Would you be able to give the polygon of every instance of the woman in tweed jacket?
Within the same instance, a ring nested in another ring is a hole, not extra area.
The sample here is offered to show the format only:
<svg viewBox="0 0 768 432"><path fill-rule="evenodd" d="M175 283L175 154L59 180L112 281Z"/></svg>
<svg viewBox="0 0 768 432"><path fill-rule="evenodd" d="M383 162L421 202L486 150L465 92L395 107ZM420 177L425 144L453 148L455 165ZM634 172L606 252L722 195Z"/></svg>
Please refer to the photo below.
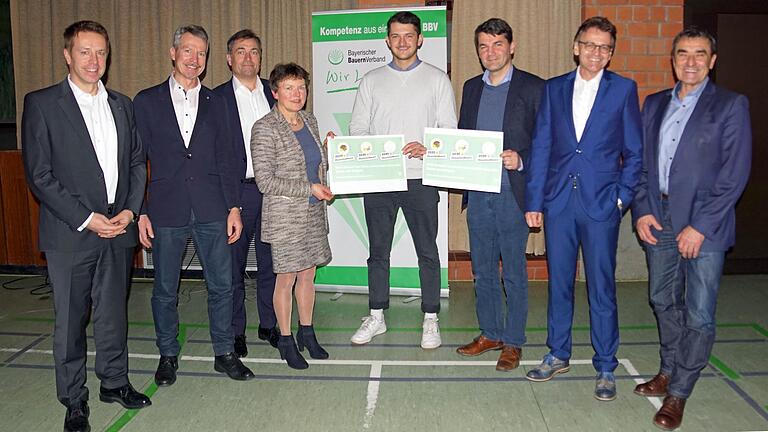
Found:
<svg viewBox="0 0 768 432"><path fill-rule="evenodd" d="M319 136L317 121L312 114L303 110L306 101L309 76L304 69L293 63L277 65L270 75L269 83L277 103L271 111L255 123L252 130L251 149L256 182L263 195L261 241L271 244L274 269L277 276L273 300L280 331L278 346L281 357L294 369L304 369L309 366L299 352L306 346L312 358L326 359L330 355L318 344L312 325L313 310L315 298L314 281L316 267L328 263L332 258L327 238L328 230L326 203L333 197L326 183L327 157ZM299 327L295 342L291 331L292 292L295 281L299 318Z"/></svg>

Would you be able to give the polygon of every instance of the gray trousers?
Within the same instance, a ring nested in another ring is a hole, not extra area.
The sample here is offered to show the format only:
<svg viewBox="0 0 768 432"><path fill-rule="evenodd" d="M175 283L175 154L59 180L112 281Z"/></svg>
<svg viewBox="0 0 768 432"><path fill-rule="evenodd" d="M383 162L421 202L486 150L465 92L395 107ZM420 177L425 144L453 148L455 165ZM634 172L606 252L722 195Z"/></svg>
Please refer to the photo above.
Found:
<svg viewBox="0 0 768 432"><path fill-rule="evenodd" d="M95 371L103 387L108 389L120 387L128 383L127 318L126 305L132 260L133 248L113 247L111 242L105 241L102 247L86 251L70 252L46 251L48 270L53 289L55 317L54 346L54 357L57 393L58 400L66 406L88 400L88 390L86 386L86 328L91 317L93 321L93 334L96 351Z"/></svg>
<svg viewBox="0 0 768 432"><path fill-rule="evenodd" d="M400 192L371 193L364 195L364 207L369 239L368 277L369 293L369 308L374 309L389 309L390 279L390 257L394 234L394 230L398 209L402 210L413 240L418 260L420 286L422 293L421 310L426 313L437 313L440 309L440 262L436 241L438 225L438 212L437 207L439 200L438 190L434 187L422 185L420 179L408 180L408 190Z"/></svg>

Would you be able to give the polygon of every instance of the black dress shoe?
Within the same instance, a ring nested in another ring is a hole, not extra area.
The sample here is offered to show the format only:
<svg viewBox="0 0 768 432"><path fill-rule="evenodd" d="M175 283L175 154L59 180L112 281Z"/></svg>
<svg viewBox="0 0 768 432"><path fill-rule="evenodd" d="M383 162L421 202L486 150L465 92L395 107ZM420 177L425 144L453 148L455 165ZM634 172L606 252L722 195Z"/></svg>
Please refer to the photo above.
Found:
<svg viewBox="0 0 768 432"><path fill-rule="evenodd" d="M214 369L219 372L225 373L232 379L241 381L253 379L255 377L252 371L243 364L241 360L237 357L235 353L231 352L226 354L218 356L215 356Z"/></svg>
<svg viewBox="0 0 768 432"><path fill-rule="evenodd" d="M259 325L258 332L258 338L269 342L272 347L277 348L278 346L279 333L275 327L268 328L264 328Z"/></svg>
<svg viewBox="0 0 768 432"><path fill-rule="evenodd" d="M99 397L101 401L109 403L116 402L118 403L127 409L140 409L151 405L150 399L145 395L136 391L130 383L121 387L113 389L107 389L102 386L101 385Z"/></svg>
<svg viewBox="0 0 768 432"><path fill-rule="evenodd" d="M248 350L246 340L246 335L236 335L234 338L234 347L235 353L239 358L246 357L248 353Z"/></svg>
<svg viewBox="0 0 768 432"><path fill-rule="evenodd" d="M169 386L175 383L176 379L176 372L178 368L178 356L163 356L161 355L156 373L155 374L155 383L159 386Z"/></svg>
<svg viewBox="0 0 768 432"><path fill-rule="evenodd" d="M87 402L84 401L76 404L71 404L67 409L64 426L64 432L90 432L90 425L88 420L89 414L89 408Z"/></svg>

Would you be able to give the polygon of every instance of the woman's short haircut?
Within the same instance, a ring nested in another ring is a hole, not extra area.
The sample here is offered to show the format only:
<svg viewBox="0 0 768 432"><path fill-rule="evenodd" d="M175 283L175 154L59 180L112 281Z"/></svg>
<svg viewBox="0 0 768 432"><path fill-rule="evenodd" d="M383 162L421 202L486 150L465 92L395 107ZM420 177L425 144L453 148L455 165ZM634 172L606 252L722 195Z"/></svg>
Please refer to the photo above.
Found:
<svg viewBox="0 0 768 432"><path fill-rule="evenodd" d="M270 73L269 80L270 87L273 92L277 92L278 89L281 82L287 79L304 79L305 85L309 86L309 75L307 71L297 64L290 62L292 63L277 64Z"/></svg>

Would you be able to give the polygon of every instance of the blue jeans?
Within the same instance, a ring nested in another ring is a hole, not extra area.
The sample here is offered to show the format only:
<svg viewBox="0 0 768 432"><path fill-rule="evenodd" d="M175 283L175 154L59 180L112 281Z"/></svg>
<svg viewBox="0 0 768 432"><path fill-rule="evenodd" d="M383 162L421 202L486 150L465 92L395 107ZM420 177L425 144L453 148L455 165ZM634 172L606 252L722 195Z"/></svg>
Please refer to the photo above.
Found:
<svg viewBox="0 0 768 432"><path fill-rule="evenodd" d="M210 324L210 334L215 355L222 355L233 351L232 316L232 298L231 255L226 233L226 221L198 223L192 214L189 223L180 227L154 227L155 236L152 242L155 273L153 292L151 301L158 347L162 356L177 356L181 348L177 339L178 333L179 318L177 309L179 280L183 254L188 238L192 236L203 270L208 292L208 312Z"/></svg>
<svg viewBox="0 0 768 432"><path fill-rule="evenodd" d="M500 194L472 191L468 193L467 215L473 272L475 277L476 309L481 334L491 340L501 340L506 345L521 347L526 342L525 331L528 308L528 283L525 251L529 230L521 211L510 187L502 187ZM499 271L499 257L502 261L502 271L506 301L506 320L504 316L504 301L502 294Z"/></svg>
<svg viewBox="0 0 768 432"><path fill-rule="evenodd" d="M700 252L697 258L685 259L680 255L672 226L667 200L662 200L662 232L652 231L658 241L656 245L645 245L647 262L649 270L649 293L651 305L657 318L660 342L661 372L672 377L667 391L675 397L688 398L692 392L701 371L707 364L715 338L715 315L716 303L725 255L724 251Z"/></svg>

